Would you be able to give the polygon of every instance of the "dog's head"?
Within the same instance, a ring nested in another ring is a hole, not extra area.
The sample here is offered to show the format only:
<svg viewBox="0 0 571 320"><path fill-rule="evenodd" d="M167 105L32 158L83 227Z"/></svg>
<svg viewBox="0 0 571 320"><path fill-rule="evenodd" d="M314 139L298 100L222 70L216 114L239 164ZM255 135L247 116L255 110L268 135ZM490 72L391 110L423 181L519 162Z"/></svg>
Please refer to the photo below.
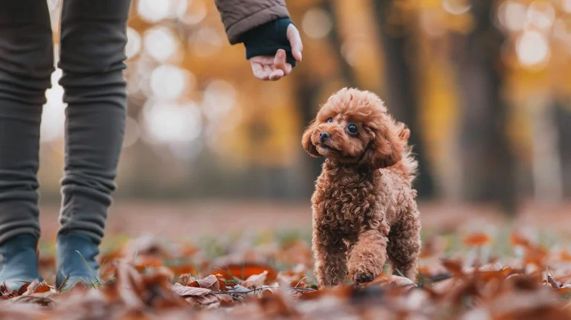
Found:
<svg viewBox="0 0 571 320"><path fill-rule="evenodd" d="M348 88L344 88L331 96L318 112L316 118L306 130L302 138L302 144L305 150L312 156L317 157L322 156L345 165L352 165L376 169L391 166L400 161L409 136L411 132L401 123L397 122L388 114L383 102L380 98L371 92Z"/></svg>

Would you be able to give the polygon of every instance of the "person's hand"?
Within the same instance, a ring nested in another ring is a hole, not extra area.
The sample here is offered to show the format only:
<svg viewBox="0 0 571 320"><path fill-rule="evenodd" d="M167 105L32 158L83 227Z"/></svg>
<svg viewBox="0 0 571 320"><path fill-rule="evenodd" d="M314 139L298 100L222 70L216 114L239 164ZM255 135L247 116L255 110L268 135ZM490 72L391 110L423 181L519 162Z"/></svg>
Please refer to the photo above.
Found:
<svg viewBox="0 0 571 320"><path fill-rule="evenodd" d="M278 49L275 56L255 56L249 59L253 75L257 78L263 80L271 80L273 81L278 80L287 75L292 71L292 65L286 62L286 51L282 49ZM298 29L292 24L290 24L287 29L287 38L290 44L293 56L296 61L301 62L302 60L302 54L303 46Z"/></svg>

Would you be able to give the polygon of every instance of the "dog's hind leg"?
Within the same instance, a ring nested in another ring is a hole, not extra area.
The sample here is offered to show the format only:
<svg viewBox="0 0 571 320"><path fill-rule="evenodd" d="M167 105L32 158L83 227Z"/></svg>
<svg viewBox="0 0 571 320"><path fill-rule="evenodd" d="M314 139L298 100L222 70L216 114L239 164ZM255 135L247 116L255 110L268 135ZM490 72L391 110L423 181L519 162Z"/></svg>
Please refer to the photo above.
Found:
<svg viewBox="0 0 571 320"><path fill-rule="evenodd" d="M393 274L398 275L405 276L414 281L416 276L417 260L421 249L420 233L421 225L418 210L414 202L407 212L403 213L401 220L396 224L392 226L389 235L389 240L387 250L393 269Z"/></svg>

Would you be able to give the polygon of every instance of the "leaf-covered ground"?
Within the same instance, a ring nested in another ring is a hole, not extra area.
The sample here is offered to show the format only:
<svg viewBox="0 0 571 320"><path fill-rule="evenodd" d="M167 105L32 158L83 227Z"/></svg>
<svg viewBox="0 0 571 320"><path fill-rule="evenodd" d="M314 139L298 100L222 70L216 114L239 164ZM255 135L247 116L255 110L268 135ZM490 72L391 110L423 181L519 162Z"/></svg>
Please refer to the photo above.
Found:
<svg viewBox="0 0 571 320"><path fill-rule="evenodd" d="M102 285L97 288L80 287L62 293L44 283L34 283L14 293L0 288L0 319L179 319L185 317L204 319L268 319L281 318L308 319L405 319L571 319L571 252L566 250L567 239L547 232L537 232L531 229L515 230L511 228L495 226L446 234L426 231L419 277L413 282L405 278L390 275L390 269L366 286L356 287L349 283L335 288L317 290L312 270L309 232L275 232L245 233L233 236L216 235L194 242L172 242L149 236L128 240L115 239L116 246L108 249L102 257ZM53 278L53 256L42 255L42 273L48 280Z"/></svg>

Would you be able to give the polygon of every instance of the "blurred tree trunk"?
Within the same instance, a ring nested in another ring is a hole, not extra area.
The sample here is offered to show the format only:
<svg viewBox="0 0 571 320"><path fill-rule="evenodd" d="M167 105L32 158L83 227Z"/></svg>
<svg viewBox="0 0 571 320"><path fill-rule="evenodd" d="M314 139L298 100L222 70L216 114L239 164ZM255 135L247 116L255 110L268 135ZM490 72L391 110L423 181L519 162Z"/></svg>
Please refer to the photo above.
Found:
<svg viewBox="0 0 571 320"><path fill-rule="evenodd" d="M571 110L564 106L563 102L557 101L555 108L555 120L557 123L559 148L560 154L560 162L562 166L562 179L564 196L571 197Z"/></svg>
<svg viewBox="0 0 571 320"><path fill-rule="evenodd" d="M419 175L416 181L416 187L421 197L428 197L434 194L433 178L427 161L425 144L422 139L422 130L419 117L419 108L417 86L417 66L413 63L418 60L413 56L416 52L416 45L414 37L414 26L406 21L394 21L391 16L398 0L388 0L384 1L372 0L379 37L384 49L385 81L387 95L386 99L389 109L399 121L404 122L412 131L410 142L414 147L414 151L419 162Z"/></svg>
<svg viewBox="0 0 571 320"><path fill-rule="evenodd" d="M507 106L503 93L504 82L503 75L504 70L501 58L501 49L504 39L494 20L495 15L494 0L471 0L471 11L473 22L473 29L466 35L455 34L453 46L460 96L460 135L459 139L463 174L463 192L465 199L473 201L487 201L498 202L507 214L513 214L516 209L515 168L513 156L506 130Z"/></svg>
<svg viewBox="0 0 571 320"><path fill-rule="evenodd" d="M355 74L352 68L343 55L341 49L344 44L339 32L340 24L334 5L334 1L326 0L321 2L321 8L330 16L333 26L328 36L329 45L333 54L334 54L339 67L340 73L344 83L349 87L356 87L358 85Z"/></svg>
<svg viewBox="0 0 571 320"><path fill-rule="evenodd" d="M559 135L557 121L555 117L556 113L557 107L547 95L540 95L528 100L531 119L532 155L533 162L532 167L533 184L534 196L537 201L555 203L562 201L563 194L562 165L560 155Z"/></svg>

